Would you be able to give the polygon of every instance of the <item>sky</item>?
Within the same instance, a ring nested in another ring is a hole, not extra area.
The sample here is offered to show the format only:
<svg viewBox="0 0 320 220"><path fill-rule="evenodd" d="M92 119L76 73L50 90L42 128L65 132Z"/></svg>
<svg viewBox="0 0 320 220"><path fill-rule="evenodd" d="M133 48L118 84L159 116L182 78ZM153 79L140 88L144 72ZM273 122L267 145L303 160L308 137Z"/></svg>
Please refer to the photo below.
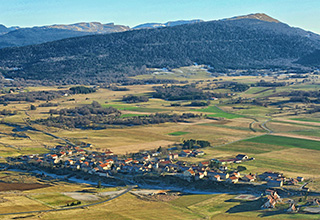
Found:
<svg viewBox="0 0 320 220"><path fill-rule="evenodd" d="M162 22L178 20L201 19L207 21L254 13L264 13L291 26L298 27L320 34L320 0L0 0L0 23L8 27L13 26L27 27L57 24L69 24L81 22L91 22L95 21L103 23L112 23L126 25L132 27L142 23L155 22Z"/></svg>

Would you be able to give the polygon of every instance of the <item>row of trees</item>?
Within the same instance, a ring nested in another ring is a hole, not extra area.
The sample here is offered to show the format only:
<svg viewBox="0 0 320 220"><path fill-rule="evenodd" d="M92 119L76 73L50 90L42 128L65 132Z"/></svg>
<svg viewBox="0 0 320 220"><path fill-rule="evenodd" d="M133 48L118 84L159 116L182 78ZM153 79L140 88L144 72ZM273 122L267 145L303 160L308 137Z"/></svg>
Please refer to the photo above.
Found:
<svg viewBox="0 0 320 220"><path fill-rule="evenodd" d="M34 102L37 100L46 101L50 101L54 99L58 98L64 95L67 91L63 91L59 90L60 91L41 91L25 92L21 92L17 94L7 94L3 96L0 96L0 103L6 103L12 101L19 101Z"/></svg>
<svg viewBox="0 0 320 220"><path fill-rule="evenodd" d="M145 116L141 116L127 117L121 118L119 114L105 115L101 114L95 115L91 114L79 115L60 115L55 117L51 116L46 119L39 119L34 122L37 123L44 125L62 128L70 128L93 129L103 129L108 127L108 125L121 125L128 126L139 125L156 124L168 122L184 122L190 118L200 118L201 115L191 113L175 114L155 113L157 114L153 114Z"/></svg>
<svg viewBox="0 0 320 220"><path fill-rule="evenodd" d="M159 98L168 100L172 101L179 100L200 100L209 99L214 96L217 95L209 92L203 92L203 90L199 88L198 88L193 84L189 84L191 85L179 86L175 85L169 86L159 86L153 87L155 91L153 94L154 99L155 98Z"/></svg>
<svg viewBox="0 0 320 220"><path fill-rule="evenodd" d="M123 96L122 101L129 103L135 103L144 102L148 102L149 100L149 98L145 96L140 96L130 95L126 95L128 96Z"/></svg>

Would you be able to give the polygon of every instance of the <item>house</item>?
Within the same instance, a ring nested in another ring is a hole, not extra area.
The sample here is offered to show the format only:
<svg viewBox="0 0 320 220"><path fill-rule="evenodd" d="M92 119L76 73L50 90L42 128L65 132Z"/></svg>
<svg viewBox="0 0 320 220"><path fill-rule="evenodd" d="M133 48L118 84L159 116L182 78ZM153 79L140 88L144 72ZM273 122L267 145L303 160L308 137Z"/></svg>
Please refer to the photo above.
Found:
<svg viewBox="0 0 320 220"><path fill-rule="evenodd" d="M282 177L282 174L276 172L268 171L269 172L264 172L264 173L259 175L259 178L262 180L270 180L270 179L274 180Z"/></svg>
<svg viewBox="0 0 320 220"><path fill-rule="evenodd" d="M180 154L182 158L183 157L187 157L193 152L190 150L182 150Z"/></svg>
<svg viewBox="0 0 320 220"><path fill-rule="evenodd" d="M271 208L275 208L276 204L276 203L281 202L281 199L279 195L274 191L272 192L271 193L271 194L267 196L267 201L260 207L263 208L267 208L267 209Z"/></svg>
<svg viewBox="0 0 320 220"><path fill-rule="evenodd" d="M252 182L255 181L255 176L251 175L246 175L241 179L248 182Z"/></svg>
<svg viewBox="0 0 320 220"><path fill-rule="evenodd" d="M194 153L193 154L196 156L203 156L204 155L204 151L196 150L192 152Z"/></svg>
<svg viewBox="0 0 320 220"><path fill-rule="evenodd" d="M211 176L209 179L214 181L218 181L216 182L221 181L221 179L220 175L216 174L218 175Z"/></svg>
<svg viewBox="0 0 320 220"><path fill-rule="evenodd" d="M193 178L195 176L195 172L191 169L184 171L183 174L183 178L190 182Z"/></svg>
<svg viewBox="0 0 320 220"><path fill-rule="evenodd" d="M204 161L206 162L201 162L199 163L199 167L207 167L211 164L210 163L209 161Z"/></svg>
<svg viewBox="0 0 320 220"><path fill-rule="evenodd" d="M238 154L236 157L237 160L248 160L249 158L247 155L243 154Z"/></svg>
<svg viewBox="0 0 320 220"><path fill-rule="evenodd" d="M128 164L130 163L134 160L132 158L129 158L124 161L127 165Z"/></svg>
<svg viewBox="0 0 320 220"><path fill-rule="evenodd" d="M304 177L297 177L297 181L302 182L304 181Z"/></svg>
<svg viewBox="0 0 320 220"><path fill-rule="evenodd" d="M270 187L282 187L283 186L283 182L281 179L280 181L276 180L270 180L267 182L267 186Z"/></svg>
<svg viewBox="0 0 320 220"><path fill-rule="evenodd" d="M232 175L238 177L236 178L240 178L240 173L239 172L236 172L232 173Z"/></svg>
<svg viewBox="0 0 320 220"><path fill-rule="evenodd" d="M176 153L171 153L173 154L169 154L168 157L169 160L173 160L178 158L180 156Z"/></svg>
<svg viewBox="0 0 320 220"><path fill-rule="evenodd" d="M225 172L228 170L227 166L220 166L219 169L220 171Z"/></svg>
<svg viewBox="0 0 320 220"><path fill-rule="evenodd" d="M275 208L276 202L270 195L266 198L268 198L267 202L264 203L261 207L262 209L266 209Z"/></svg>
<svg viewBox="0 0 320 220"><path fill-rule="evenodd" d="M239 179L239 178L235 176L233 176L229 177L226 181L226 182L231 183L237 183Z"/></svg>
<svg viewBox="0 0 320 220"><path fill-rule="evenodd" d="M107 156L111 156L115 154L111 151L109 150L108 150L103 153Z"/></svg>
<svg viewBox="0 0 320 220"><path fill-rule="evenodd" d="M204 178L205 174L201 172L199 172L195 174L195 180L198 180Z"/></svg>
<svg viewBox="0 0 320 220"><path fill-rule="evenodd" d="M266 189L265 191L265 195L272 195L275 191L270 189Z"/></svg>
<svg viewBox="0 0 320 220"><path fill-rule="evenodd" d="M294 202L293 204L292 202L288 210L286 211L292 213L293 212L297 212L298 210L295 206Z"/></svg>

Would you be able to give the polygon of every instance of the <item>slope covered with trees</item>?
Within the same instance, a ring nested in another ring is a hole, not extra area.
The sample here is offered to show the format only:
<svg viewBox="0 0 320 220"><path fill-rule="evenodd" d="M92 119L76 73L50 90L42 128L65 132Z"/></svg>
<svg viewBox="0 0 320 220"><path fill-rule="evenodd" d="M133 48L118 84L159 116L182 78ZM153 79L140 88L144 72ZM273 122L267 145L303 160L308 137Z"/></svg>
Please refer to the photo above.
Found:
<svg viewBox="0 0 320 220"><path fill-rule="evenodd" d="M6 77L42 80L46 79L69 83L82 82L87 79L98 81L111 81L146 72L146 67L166 67L170 68L189 65L195 63L209 65L217 70L227 68L285 68L299 65L292 62L320 48L320 37L314 34L310 37L306 36L308 32L280 23L270 22L252 19L233 20L214 21L164 28L131 31L119 33L72 38L48 43L18 48L5 48L0 51L0 64Z"/></svg>

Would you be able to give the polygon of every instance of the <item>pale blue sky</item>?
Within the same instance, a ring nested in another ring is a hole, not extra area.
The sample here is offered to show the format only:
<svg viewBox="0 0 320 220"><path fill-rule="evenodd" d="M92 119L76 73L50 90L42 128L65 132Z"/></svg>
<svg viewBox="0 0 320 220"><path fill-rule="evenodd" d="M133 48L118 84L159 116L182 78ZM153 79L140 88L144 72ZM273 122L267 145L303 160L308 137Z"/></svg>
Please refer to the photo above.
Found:
<svg viewBox="0 0 320 220"><path fill-rule="evenodd" d="M54 24L68 24L80 22L86 22L97 21L103 23L113 22L117 24L127 25L131 27L142 23L151 22L164 22L172 20L181 20L194 19L213 20L252 13L265 13L275 18L292 26L298 27L315 32L320 34L320 0L0 0L0 23L9 26L17 26L26 27L47 25Z"/></svg>

